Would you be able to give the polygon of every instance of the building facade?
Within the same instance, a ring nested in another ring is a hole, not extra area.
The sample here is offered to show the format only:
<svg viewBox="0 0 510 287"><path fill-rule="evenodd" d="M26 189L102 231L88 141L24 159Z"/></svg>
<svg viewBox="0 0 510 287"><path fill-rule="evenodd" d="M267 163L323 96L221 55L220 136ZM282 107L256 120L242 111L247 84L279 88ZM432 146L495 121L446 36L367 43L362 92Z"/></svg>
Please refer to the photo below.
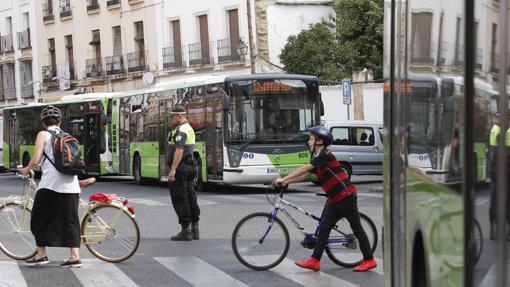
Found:
<svg viewBox="0 0 510 287"><path fill-rule="evenodd" d="M36 70L41 79L38 91L42 100L48 102L69 94L95 92L113 92L147 87L158 81L187 77L191 74L246 74L251 72L250 55L254 58L255 72L269 72L278 70L279 56L288 36L297 33L332 13L330 1L301 1L275 0L251 1L253 52L250 48L247 2L243 0L224 0L212 1L198 0L191 3L174 0L36 0L35 7L38 49L35 53L39 60Z"/></svg>
<svg viewBox="0 0 510 287"><path fill-rule="evenodd" d="M24 0L20 1L10 0L0 0L0 107L9 106L19 103L34 101L39 78L36 72L38 61L36 53L33 52L37 50L37 44L34 40L36 36L34 8L34 1Z"/></svg>

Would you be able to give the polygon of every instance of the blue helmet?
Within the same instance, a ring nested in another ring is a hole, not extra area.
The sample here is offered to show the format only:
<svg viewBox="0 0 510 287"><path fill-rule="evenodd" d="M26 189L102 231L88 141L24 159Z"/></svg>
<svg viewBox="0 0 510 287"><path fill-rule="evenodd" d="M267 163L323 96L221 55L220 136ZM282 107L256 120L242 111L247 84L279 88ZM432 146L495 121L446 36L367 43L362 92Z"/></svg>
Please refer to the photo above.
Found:
<svg viewBox="0 0 510 287"><path fill-rule="evenodd" d="M317 125L319 126L314 126L310 128L309 127L309 132L314 135L318 137L323 140L325 146L329 146L333 140L333 136L331 132L328 129L321 125Z"/></svg>

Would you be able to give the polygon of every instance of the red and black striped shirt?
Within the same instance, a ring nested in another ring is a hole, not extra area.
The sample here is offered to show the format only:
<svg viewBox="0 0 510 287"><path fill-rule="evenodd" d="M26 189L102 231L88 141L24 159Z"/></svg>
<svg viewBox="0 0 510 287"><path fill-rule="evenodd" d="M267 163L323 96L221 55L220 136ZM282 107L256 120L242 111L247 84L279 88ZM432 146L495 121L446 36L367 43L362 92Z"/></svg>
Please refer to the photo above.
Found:
<svg viewBox="0 0 510 287"><path fill-rule="evenodd" d="M351 184L347 176L340 167L340 163L329 149L323 148L319 154L314 158L313 154L310 163L314 168L313 172L317 174L321 185L328 198L328 202L338 202L356 191L355 185Z"/></svg>

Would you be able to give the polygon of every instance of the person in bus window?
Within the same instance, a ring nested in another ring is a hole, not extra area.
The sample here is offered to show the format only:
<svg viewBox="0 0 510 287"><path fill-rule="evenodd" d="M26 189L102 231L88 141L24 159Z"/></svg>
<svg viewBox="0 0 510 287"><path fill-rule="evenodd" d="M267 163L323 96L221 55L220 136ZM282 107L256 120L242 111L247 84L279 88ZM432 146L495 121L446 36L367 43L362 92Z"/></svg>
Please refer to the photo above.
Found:
<svg viewBox="0 0 510 287"><path fill-rule="evenodd" d="M34 257L25 261L26 266L34 266L48 264L49 262L46 251L46 247L69 247L70 251L68 259L59 266L64 267L81 267L81 262L79 254L80 240L80 226L78 212L80 185L77 175L67 175L59 172L47 158L53 158L53 150L50 131L58 133L62 132L59 127L62 117L61 111L53 106L48 106L43 109L40 117L43 123L44 130L39 132L36 139L34 156L22 172L26 176L37 164L41 163L42 176L35 197L31 215L30 228L35 238L37 252Z"/></svg>
<svg viewBox="0 0 510 287"><path fill-rule="evenodd" d="M297 169L285 177L275 180L273 184L280 185L286 185L307 180L311 172L315 172L328 199L324 207L319 227L319 232L313 254L309 260L294 262L300 267L316 271L320 270L320 260L328 240L330 232L336 223L340 218L346 218L350 225L353 232L359 243L364 259L353 271L358 272L363 272L377 267L376 261L373 257L373 255L368 238L361 224L357 204L356 188L349 180L341 168L340 163L333 154L327 147L332 143L333 135L329 130L322 126L314 126L309 129L310 134L308 145L312 155L311 162Z"/></svg>
<svg viewBox="0 0 510 287"><path fill-rule="evenodd" d="M189 241L193 239L199 240L199 231L198 226L200 211L197 201L196 192L194 186L194 180L197 175L197 165L193 155L195 140L195 134L193 129L186 119L186 109L181 106L175 106L170 114L173 128L168 137L168 159L167 164L169 169L168 180L168 185L171 198L174 209L178 217L178 222L182 226L182 230L176 236L172 236L170 240L177 241Z"/></svg>

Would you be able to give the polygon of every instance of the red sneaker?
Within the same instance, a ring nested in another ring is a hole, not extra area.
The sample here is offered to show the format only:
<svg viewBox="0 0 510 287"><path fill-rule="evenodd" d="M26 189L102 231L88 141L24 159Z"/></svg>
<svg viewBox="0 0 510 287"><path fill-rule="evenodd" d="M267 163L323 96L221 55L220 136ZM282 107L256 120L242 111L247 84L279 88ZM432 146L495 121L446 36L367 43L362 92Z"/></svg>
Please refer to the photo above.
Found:
<svg viewBox="0 0 510 287"><path fill-rule="evenodd" d="M320 261L313 257L309 259L304 261L299 261L295 262L296 265L303 268L310 269L315 271L319 271L320 269Z"/></svg>
<svg viewBox="0 0 510 287"><path fill-rule="evenodd" d="M374 268L377 267L377 263L375 259L370 259L372 260L363 260L360 265L359 265L352 270L355 272L364 272Z"/></svg>

